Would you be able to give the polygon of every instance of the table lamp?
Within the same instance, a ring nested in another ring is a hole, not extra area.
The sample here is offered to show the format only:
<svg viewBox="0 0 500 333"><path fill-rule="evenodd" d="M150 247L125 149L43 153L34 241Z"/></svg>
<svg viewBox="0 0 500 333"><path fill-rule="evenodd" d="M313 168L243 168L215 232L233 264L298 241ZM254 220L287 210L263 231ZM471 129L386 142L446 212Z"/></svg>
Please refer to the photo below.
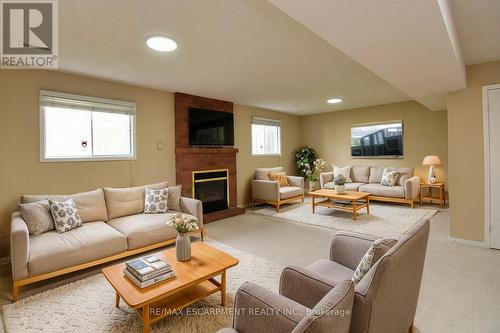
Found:
<svg viewBox="0 0 500 333"><path fill-rule="evenodd" d="M440 165L441 165L441 162L439 157L435 155L429 155L425 157L423 161L423 165L427 166L431 166L429 168L429 172L427 182L431 184L435 183L436 181L435 170L435 166Z"/></svg>

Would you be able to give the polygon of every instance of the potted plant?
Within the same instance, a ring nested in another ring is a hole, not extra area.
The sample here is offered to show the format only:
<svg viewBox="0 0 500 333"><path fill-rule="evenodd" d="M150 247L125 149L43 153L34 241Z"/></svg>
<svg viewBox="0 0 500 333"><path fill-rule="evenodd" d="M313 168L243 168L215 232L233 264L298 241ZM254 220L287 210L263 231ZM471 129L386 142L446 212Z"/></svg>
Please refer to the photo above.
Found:
<svg viewBox="0 0 500 333"><path fill-rule="evenodd" d="M170 219L167 223L168 226L174 228L178 233L176 241L176 257L178 261L187 261L191 259L191 240L189 234L191 232L198 230L199 228L197 219L181 213L177 213L172 215Z"/></svg>
<svg viewBox="0 0 500 333"><path fill-rule="evenodd" d="M340 175L334 178L335 190L336 194L341 194L345 192L345 188L346 178L342 175Z"/></svg>
<svg viewBox="0 0 500 333"><path fill-rule="evenodd" d="M311 191L316 190L319 177L319 175L321 171L326 165L327 164L325 160L321 159L317 159L312 163L312 168L308 167L306 171L306 177L309 182L309 190Z"/></svg>
<svg viewBox="0 0 500 333"><path fill-rule="evenodd" d="M309 173L317 157L316 151L313 148L305 146L307 147L302 147L294 151L295 158L295 162L300 173L304 178L307 178L309 170Z"/></svg>

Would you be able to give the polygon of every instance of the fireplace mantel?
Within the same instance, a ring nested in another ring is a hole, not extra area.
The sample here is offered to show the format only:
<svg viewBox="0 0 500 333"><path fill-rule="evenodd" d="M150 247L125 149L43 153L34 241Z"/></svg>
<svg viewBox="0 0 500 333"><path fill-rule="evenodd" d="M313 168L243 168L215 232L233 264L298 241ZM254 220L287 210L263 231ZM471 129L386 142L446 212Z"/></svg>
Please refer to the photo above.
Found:
<svg viewBox="0 0 500 333"><path fill-rule="evenodd" d="M237 207L237 180L236 157L239 149L232 147L197 147L189 145L188 113L189 107L194 107L221 111L226 112L233 112L233 103L229 102L180 93L175 93L175 128L176 146L175 150L176 158L176 181L178 185L182 185L182 195L188 197L193 197L193 189L192 178L193 172L209 170L228 169L229 199L229 208L204 215L204 222L209 222L244 213L244 208Z"/></svg>

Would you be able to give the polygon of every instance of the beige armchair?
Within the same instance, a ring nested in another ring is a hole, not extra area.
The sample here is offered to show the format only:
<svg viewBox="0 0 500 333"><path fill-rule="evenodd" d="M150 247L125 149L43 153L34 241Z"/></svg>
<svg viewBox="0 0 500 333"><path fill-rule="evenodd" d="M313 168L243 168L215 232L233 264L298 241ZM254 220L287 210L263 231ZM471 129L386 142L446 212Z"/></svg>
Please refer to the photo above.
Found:
<svg viewBox="0 0 500 333"><path fill-rule="evenodd" d="M401 237L395 245L373 266L355 287L355 294L350 333L358 333L377 332L392 333L411 332L417 305L424 263L429 232L429 221L421 221ZM373 238L363 235L345 232L338 232L331 245L330 254L330 259L319 260L304 268L294 266L286 267L282 274L280 286L280 293L286 297L293 294L295 301L300 303L307 307L313 305L341 281L352 277L357 266L364 255L373 243Z"/></svg>
<svg viewBox="0 0 500 333"><path fill-rule="evenodd" d="M305 306L294 300L293 295L285 296L273 293L264 288L249 282L244 283L238 290L235 297L233 327L222 329L217 333L266 333L270 332L277 333L348 333L351 320L351 316L354 294L354 285L350 279L339 283L328 291L317 303L310 306Z"/></svg>
<svg viewBox="0 0 500 333"><path fill-rule="evenodd" d="M274 205L278 213L282 204L300 200L300 201L304 202L304 180L302 177L292 176L287 176L289 186L280 186L278 182L269 180L268 175L271 173L284 172L284 168L280 167L273 168L259 168L255 169L254 179L252 181L252 187L253 203L254 205L261 204L267 204Z"/></svg>

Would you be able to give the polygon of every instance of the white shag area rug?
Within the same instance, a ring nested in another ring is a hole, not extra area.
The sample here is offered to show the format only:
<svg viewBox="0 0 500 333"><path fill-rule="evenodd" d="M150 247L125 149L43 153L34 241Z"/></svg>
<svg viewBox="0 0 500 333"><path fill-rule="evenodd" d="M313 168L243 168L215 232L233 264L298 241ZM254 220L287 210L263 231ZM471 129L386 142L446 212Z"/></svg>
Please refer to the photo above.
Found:
<svg viewBox="0 0 500 333"><path fill-rule="evenodd" d="M370 203L370 214L366 215L366 209L360 210L356 220L352 220L352 213L342 211L326 207L316 206L316 213L312 214L312 207L310 201L303 204L297 204L282 208L280 212L276 212L275 208L271 206L263 206L246 212L262 215L270 216L306 224L324 227L337 230L348 231L366 234L381 238L396 238L402 235L418 222L423 219L429 219L439 211L433 209L415 208L385 204L378 204Z"/></svg>
<svg viewBox="0 0 500 333"><path fill-rule="evenodd" d="M124 302L120 302L120 309L114 308L115 291L101 273L84 279L22 299L15 303L3 306L3 314L6 333L40 332L142 332L142 323L135 311L127 306ZM212 240L205 242L238 258L240 264L228 270L227 285L228 298L226 308L232 309L234 302L234 296L236 291L241 284L249 280L273 291L277 291L280 276L283 266ZM199 310L190 312L190 315L176 315L164 318L151 326L151 332L173 332L177 333L190 332L215 332L222 328L231 326L232 318L229 311L224 311L220 304L220 293L215 293L207 298L194 304L190 308ZM209 313L204 315L199 315L200 312Z"/></svg>

